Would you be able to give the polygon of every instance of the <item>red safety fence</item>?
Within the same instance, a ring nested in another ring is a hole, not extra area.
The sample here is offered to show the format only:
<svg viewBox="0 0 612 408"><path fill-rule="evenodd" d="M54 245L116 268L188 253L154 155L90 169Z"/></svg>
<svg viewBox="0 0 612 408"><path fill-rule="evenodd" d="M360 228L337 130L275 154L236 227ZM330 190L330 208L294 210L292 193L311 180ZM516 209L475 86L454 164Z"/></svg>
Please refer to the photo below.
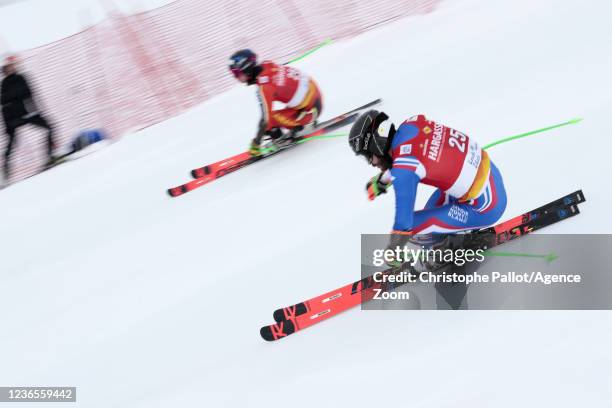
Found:
<svg viewBox="0 0 612 408"><path fill-rule="evenodd" d="M247 0L240 2L179 0L156 9L128 16L117 14L100 23L67 38L20 54L20 68L27 76L33 86L38 106L54 127L56 141L60 147L68 144L79 131L94 128L103 128L114 139L129 131L145 127L169 118L235 85L235 81L227 69L228 56L237 49L250 47L267 59L285 61L331 38L335 40L353 36L373 27L404 16L431 12L440 0L381 0L373 1L351 0ZM46 158L44 131L26 126L18 130L17 143L11 159L12 182L39 172ZM2 138L2 150L7 138Z"/></svg>

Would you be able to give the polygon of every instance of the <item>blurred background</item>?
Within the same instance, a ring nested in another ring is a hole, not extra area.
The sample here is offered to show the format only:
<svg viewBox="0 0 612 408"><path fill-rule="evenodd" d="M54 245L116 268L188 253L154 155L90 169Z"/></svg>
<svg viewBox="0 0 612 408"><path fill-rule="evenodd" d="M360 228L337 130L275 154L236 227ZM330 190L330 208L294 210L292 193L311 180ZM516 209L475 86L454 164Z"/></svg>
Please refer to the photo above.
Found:
<svg viewBox="0 0 612 408"><path fill-rule="evenodd" d="M161 0L60 0L51 2L42 0L0 1L0 55L18 57L18 70L26 75L32 87L37 105L54 128L55 147L60 153L65 151L79 132L101 128L110 140L170 118L236 85L227 69L227 59L233 50L250 47L269 60L286 61L326 41L350 37L389 21L410 15L428 13L436 6L437 0L415 0L366 2L350 0L329 1L319 0L264 0L236 2L203 2L196 0L165 1ZM11 159L11 183L38 173L47 159L42 130L26 126L18 129L17 141ZM3 136L0 148L4 152L7 139Z"/></svg>
<svg viewBox="0 0 612 408"><path fill-rule="evenodd" d="M610 126L612 99L612 56L610 52L612 2L571 0L321 1L142 1L30 0L0 6L0 56L16 55L19 70L28 77L41 112L54 127L58 148L67 149L77 133L101 128L114 143L94 154L56 167L26 181L21 179L42 169L45 158L45 130L26 126L18 128L12 185L0 194L0 385L78 386L78 407L192 407L250 407L409 406L428 407L612 407L609 311L362 311L357 308L274 344L262 341L258 329L271 322L273 310L315 296L359 279L361 233L388 233L396 206L391 193L370 203L363 188L375 172L351 152L344 137L310 142L177 198L169 198L165 190L191 179L189 170L245 151L260 117L255 90L236 82L227 68L229 54L248 46L264 58L286 63L330 38L335 42L292 65L316 79L325 97L323 120L377 98L395 123L419 113L465 132L483 144L580 117L584 121L493 147L490 155L502 171L509 199L504 220L581 188L587 198L580 215L546 229L551 234L609 234L611 194L602 187L601 176L612 173ZM418 187L417 208L424 206L431 191ZM528 257L534 269L545 261ZM0 144L6 139L0 122Z"/></svg>

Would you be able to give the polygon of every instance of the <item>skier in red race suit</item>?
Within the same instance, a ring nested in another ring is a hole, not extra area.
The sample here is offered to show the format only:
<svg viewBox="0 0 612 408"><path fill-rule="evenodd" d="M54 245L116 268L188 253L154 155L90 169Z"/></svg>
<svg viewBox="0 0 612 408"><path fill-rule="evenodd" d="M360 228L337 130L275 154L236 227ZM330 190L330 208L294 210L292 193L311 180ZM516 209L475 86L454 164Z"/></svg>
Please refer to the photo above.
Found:
<svg viewBox="0 0 612 408"><path fill-rule="evenodd" d="M381 172L367 183L368 196L372 200L393 185L396 198L396 210L391 247L404 235L422 234L426 245L436 242L435 233L452 233L490 226L500 219L506 207L506 194L501 174L488 155L477 142L463 133L427 119L424 115L415 116L403 122L396 131L394 124L384 125L388 117L384 112L372 110L361 115L351 128L349 139L350 146L356 154L364 156L371 165L379 168ZM414 209L417 189L419 182L438 188L431 196L423 209L418 211Z"/></svg>
<svg viewBox="0 0 612 408"><path fill-rule="evenodd" d="M260 121L258 131L250 146L250 153L255 156L262 155L261 143L262 138L266 135L279 145L290 142L297 137L299 132L309 125L314 125L322 109L322 97L317 85L311 78L292 67L277 64L270 61L257 62L257 55L250 50L246 49L235 52L230 58L230 70L239 81L248 85L258 85L258 97L262 112L262 117ZM284 109L273 110L273 102L279 102L285 105ZM288 129L287 133L283 133L282 129Z"/></svg>

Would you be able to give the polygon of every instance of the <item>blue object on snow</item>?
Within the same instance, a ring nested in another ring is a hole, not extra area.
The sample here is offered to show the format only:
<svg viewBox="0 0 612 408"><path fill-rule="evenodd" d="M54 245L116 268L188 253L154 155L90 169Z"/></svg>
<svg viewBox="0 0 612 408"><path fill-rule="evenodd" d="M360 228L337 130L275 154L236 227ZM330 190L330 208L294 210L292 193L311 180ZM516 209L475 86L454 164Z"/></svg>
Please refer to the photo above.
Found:
<svg viewBox="0 0 612 408"><path fill-rule="evenodd" d="M86 147L98 142L106 139L105 132L101 129L93 129L79 132L79 133L72 143L72 151L75 152L82 150Z"/></svg>

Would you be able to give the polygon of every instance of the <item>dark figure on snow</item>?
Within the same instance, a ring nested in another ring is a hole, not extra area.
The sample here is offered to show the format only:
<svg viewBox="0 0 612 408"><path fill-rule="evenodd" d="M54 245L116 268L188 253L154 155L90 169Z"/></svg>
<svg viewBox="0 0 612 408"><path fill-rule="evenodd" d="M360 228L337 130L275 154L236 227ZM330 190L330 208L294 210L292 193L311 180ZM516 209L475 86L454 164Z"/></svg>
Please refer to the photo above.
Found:
<svg viewBox="0 0 612 408"><path fill-rule="evenodd" d="M54 145L52 128L38 111L34 102L31 90L24 76L17 72L16 61L16 56L10 56L5 59L2 68L2 72L4 77L0 85L0 102L2 109L2 114L8 139L4 156L4 175L5 181L8 181L10 174L10 160L11 154L15 146L16 132L19 127L28 124L40 127L47 130L47 151L49 159L47 166L54 162L53 151Z"/></svg>

